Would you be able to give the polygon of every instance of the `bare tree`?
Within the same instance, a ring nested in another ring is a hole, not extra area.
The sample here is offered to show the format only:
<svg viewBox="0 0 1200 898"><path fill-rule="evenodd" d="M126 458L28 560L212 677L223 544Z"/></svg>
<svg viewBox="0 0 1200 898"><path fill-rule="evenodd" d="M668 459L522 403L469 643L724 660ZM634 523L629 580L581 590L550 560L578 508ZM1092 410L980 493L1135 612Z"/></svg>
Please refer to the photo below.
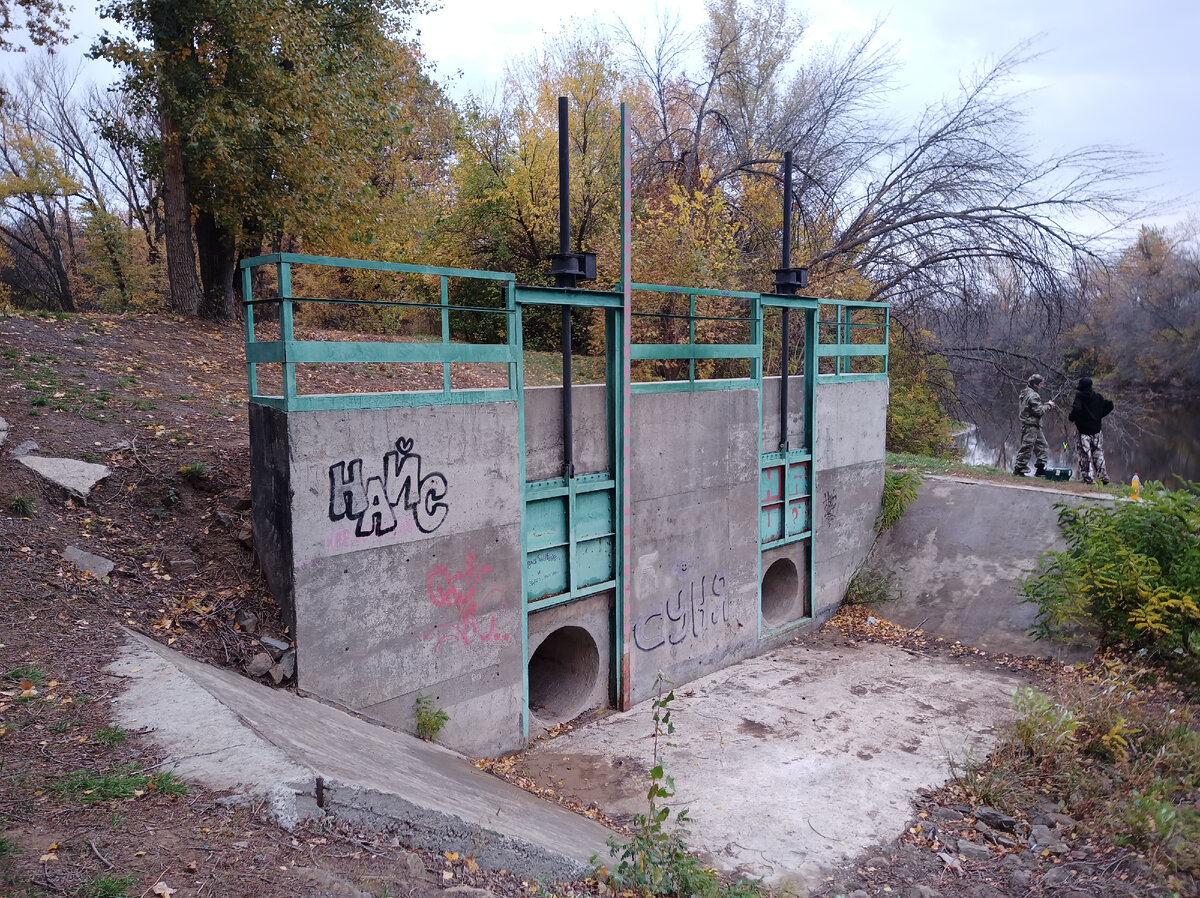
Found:
<svg viewBox="0 0 1200 898"><path fill-rule="evenodd" d="M877 46L877 28L852 45L809 57L787 78L802 27L790 19L783 0L709 0L703 70L695 77L685 72L686 48L695 41L668 19L648 48L622 29L631 66L653 97L654 116L647 119L638 140L649 169L674 168L683 183L698 189L693 166L705 166L712 174L709 189L722 188L736 203L748 178L779 178L783 150L793 150L796 169L797 246L792 258L809 266L818 282L835 283L847 273L866 278L870 298L888 298L901 319L977 292L978 284L992 275L996 263L1021 280L1027 293L1049 307L1070 294L1071 277L1080 260L1100 258L1102 238L1076 223L1101 220L1109 233L1140 213L1126 184L1140 170L1141 158L1125 149L1093 146L1042 159L1031 152L1023 127L1022 98L1011 89L1015 73L1031 58L1030 45L1022 45L961 85L957 93L929 107L910 128L897 128L879 111L894 69L889 48Z"/></svg>

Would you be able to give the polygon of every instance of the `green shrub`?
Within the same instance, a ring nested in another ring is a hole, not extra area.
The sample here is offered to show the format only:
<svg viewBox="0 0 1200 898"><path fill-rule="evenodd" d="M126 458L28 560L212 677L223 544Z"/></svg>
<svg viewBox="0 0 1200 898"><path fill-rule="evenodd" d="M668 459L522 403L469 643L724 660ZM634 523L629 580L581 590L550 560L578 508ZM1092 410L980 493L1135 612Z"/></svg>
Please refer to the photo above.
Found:
<svg viewBox="0 0 1200 898"><path fill-rule="evenodd" d="M898 472L885 471L881 508L875 523L876 532L881 533L887 530L901 518L909 505L916 500L923 477L917 472L911 469Z"/></svg>
<svg viewBox="0 0 1200 898"><path fill-rule="evenodd" d="M1039 606L1032 632L1040 638L1065 636L1082 627L1096 629L1105 644L1125 644L1155 658L1195 670L1200 668L1200 484L1186 483L1183 489L1172 491L1153 481L1143 487L1142 501L1103 505L1059 506L1059 524L1068 546L1065 551L1044 553L1035 572L1023 584L1024 599Z"/></svg>

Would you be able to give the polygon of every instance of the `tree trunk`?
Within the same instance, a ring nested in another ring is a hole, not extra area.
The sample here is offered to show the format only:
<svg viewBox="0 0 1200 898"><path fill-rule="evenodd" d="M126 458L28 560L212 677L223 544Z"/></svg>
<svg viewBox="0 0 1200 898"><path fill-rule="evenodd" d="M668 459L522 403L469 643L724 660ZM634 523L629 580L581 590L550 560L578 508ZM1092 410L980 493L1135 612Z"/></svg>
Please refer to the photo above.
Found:
<svg viewBox="0 0 1200 898"><path fill-rule="evenodd" d="M201 279L204 291L204 302L200 314L205 318L221 321L235 320L237 316L237 306L233 291L237 260L236 248L233 241L217 223L211 212L204 210L198 213L196 223L196 236Z"/></svg>
<svg viewBox="0 0 1200 898"><path fill-rule="evenodd" d="M164 154L164 175L162 188L164 212L164 225L171 306L182 315L199 316L204 298L196 268L196 260L191 218L190 200L186 184L180 134L177 125L169 115L161 114L160 122Z"/></svg>

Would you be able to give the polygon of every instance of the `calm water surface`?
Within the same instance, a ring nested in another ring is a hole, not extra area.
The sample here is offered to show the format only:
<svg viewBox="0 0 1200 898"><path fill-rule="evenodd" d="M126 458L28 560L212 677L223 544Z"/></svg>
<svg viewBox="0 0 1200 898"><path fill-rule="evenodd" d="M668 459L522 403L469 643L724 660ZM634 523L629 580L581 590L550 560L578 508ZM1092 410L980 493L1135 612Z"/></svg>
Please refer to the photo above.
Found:
<svg viewBox="0 0 1200 898"><path fill-rule="evenodd" d="M1128 482L1136 472L1141 481L1160 480L1170 485L1179 485L1170 475L1200 482L1200 398L1151 401L1127 399L1102 390L1103 395L1114 400L1114 411L1104 419L1105 459L1110 480ZM1011 470L1019 446L1020 434L1016 401L998 400L975 407L974 414L977 422L974 428L957 439L964 460L971 464L986 464ZM1073 397L1073 391L1067 391L1057 400L1059 407L1048 411L1043 419L1043 428L1050 446L1050 466L1072 468L1072 479L1078 479L1078 467L1074 452L1075 427L1067 419Z"/></svg>

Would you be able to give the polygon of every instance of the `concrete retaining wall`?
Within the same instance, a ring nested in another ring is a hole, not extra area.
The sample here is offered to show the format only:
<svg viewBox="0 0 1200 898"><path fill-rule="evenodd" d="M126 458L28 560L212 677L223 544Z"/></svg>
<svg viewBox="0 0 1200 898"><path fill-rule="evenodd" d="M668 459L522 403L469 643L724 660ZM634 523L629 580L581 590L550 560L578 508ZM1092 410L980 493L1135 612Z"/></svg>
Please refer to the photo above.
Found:
<svg viewBox="0 0 1200 898"><path fill-rule="evenodd" d="M1066 548L1057 524L1057 503L1111 502L1110 497L1092 497L1015 482L1008 484L927 475L915 501L896 524L881 537L871 562L875 567L895 572L901 598L881 606L878 613L907 628L923 627L928 634L989 651L1031 655L1051 654L1072 662L1090 657L1095 646L1067 646L1034 640L1028 633L1036 614L1036 606L1021 602L1020 586L1026 572L1035 568L1041 552Z"/></svg>

